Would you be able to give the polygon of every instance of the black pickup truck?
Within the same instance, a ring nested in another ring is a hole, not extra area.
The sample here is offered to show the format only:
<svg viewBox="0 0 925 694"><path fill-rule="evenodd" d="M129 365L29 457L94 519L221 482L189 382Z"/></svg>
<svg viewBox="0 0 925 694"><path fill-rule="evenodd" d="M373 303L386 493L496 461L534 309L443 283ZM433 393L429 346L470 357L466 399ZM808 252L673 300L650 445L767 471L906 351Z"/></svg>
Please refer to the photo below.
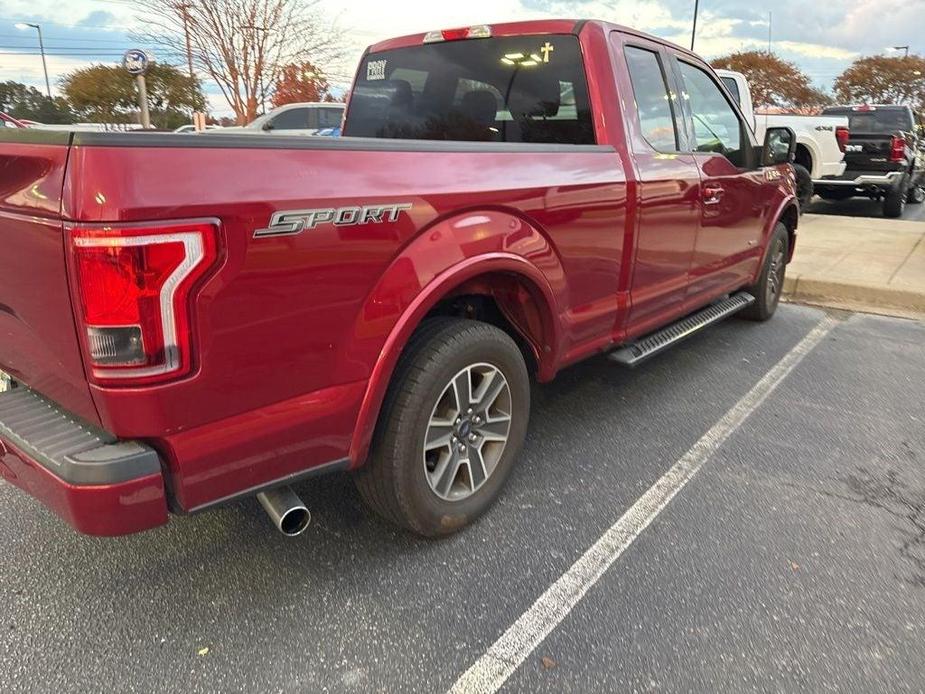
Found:
<svg viewBox="0 0 925 694"><path fill-rule="evenodd" d="M883 214L887 217L900 217L907 203L917 204L925 201L925 118L906 105L861 105L832 107L823 110L824 115L846 115L849 119L850 138L845 149L846 170L841 176L826 179L815 183L815 192L826 200L841 200L856 196L866 196L883 202Z"/></svg>

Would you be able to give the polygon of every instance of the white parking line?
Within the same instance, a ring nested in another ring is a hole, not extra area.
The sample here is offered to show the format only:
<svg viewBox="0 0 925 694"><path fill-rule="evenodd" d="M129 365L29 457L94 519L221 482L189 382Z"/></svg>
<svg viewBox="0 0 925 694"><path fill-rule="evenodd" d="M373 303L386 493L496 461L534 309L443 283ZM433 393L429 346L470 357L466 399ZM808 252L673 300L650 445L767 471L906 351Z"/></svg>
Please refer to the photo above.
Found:
<svg viewBox="0 0 925 694"><path fill-rule="evenodd" d="M728 438L762 403L815 346L834 328L838 321L827 316L814 328L673 465L670 469L555 582L536 601L457 681L450 690L451 694L493 693L498 690L530 654L569 613L612 564L685 486Z"/></svg>

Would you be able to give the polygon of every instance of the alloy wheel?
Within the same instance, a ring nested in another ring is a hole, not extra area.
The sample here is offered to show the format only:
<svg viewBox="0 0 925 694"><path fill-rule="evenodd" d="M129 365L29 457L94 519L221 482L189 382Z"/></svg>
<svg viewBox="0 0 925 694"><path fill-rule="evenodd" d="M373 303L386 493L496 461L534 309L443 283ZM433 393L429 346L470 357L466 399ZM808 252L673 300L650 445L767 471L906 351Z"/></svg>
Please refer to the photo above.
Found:
<svg viewBox="0 0 925 694"><path fill-rule="evenodd" d="M425 434L423 457L426 478L431 489L437 496L446 501L462 501L478 491L492 475L504 451L510 433L512 408L510 387L503 373L496 367L487 363L477 363L462 369L446 385L433 408Z"/></svg>
<svg viewBox="0 0 925 694"><path fill-rule="evenodd" d="M778 239L775 244L772 253L766 289L767 294L766 297L768 306L774 306L778 301L783 288L785 268L786 263L783 240Z"/></svg>

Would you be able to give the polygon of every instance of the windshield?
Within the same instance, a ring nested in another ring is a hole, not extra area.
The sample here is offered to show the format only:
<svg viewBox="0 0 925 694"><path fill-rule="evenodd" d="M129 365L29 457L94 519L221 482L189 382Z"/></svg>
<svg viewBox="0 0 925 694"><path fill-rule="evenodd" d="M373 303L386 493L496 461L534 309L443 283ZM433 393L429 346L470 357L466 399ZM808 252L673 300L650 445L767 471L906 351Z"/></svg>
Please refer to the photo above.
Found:
<svg viewBox="0 0 925 694"><path fill-rule="evenodd" d="M344 130L345 136L412 139L583 144L595 143L584 70L577 38L570 35L536 35L446 42L370 54L361 63Z"/></svg>
<svg viewBox="0 0 925 694"><path fill-rule="evenodd" d="M849 119L849 129L852 134L880 134L889 135L899 132L908 132L914 130L910 112L904 108L882 108L872 107L872 110L864 111L856 111L852 109L834 108L824 110L823 115L847 115Z"/></svg>

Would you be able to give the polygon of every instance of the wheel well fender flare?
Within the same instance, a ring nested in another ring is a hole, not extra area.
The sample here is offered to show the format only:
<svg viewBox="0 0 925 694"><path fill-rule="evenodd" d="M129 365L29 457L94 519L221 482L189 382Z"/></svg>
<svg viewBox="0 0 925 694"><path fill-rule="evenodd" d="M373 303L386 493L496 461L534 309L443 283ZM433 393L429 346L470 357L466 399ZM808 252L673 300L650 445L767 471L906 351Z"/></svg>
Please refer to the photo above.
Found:
<svg viewBox="0 0 925 694"><path fill-rule="evenodd" d="M494 212L485 214L485 218L504 223L472 231L484 241L492 238L491 250L473 252L468 242L469 233L446 233L458 228L453 220L446 220L423 232L397 257L369 295L359 316L375 314L385 292L400 304L395 310L394 319L379 347L359 410L349 449L350 468L356 468L365 461L384 399L400 356L409 338L432 309L440 302L480 277L502 274L513 278L530 292L530 297L539 313L541 326L539 335L523 334L522 326L516 326L533 350L540 374L554 372L562 340L559 316L563 305L565 289L565 273L558 258L544 234L514 215ZM394 291L395 281L408 287L409 263L413 258L419 274L428 278L415 293ZM362 317L354 332L361 333L367 321ZM423 258L431 264L425 270Z"/></svg>
<svg viewBox="0 0 925 694"><path fill-rule="evenodd" d="M793 256L797 229L799 218L799 207L798 203L793 195L787 195L778 205L773 214L769 216L769 221L764 230L762 236L763 249L761 259L751 280L756 283L760 275L770 249L770 239L778 223L783 223L788 231L788 255L787 262L789 263Z"/></svg>
<svg viewBox="0 0 925 694"><path fill-rule="evenodd" d="M797 140L797 151L801 148L805 149L809 156L810 160L808 169L811 176L815 178L817 174L814 170L820 160L820 155L817 143L808 138L803 138L798 135ZM797 155L798 159L795 163L799 163L799 155Z"/></svg>

